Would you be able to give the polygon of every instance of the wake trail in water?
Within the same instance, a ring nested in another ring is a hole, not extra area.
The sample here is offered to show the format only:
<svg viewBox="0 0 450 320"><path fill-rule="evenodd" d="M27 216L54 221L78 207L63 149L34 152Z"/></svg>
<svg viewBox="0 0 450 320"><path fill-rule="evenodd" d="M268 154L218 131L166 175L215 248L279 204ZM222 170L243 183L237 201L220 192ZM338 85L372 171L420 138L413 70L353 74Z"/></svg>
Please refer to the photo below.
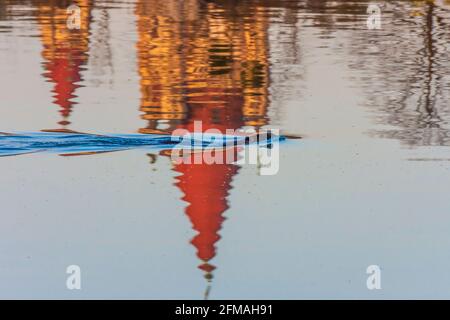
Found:
<svg viewBox="0 0 450 320"><path fill-rule="evenodd" d="M263 139L249 140L249 136L244 135L240 136L220 135L195 133L184 136L176 136L157 134L112 134L104 135L70 132L41 132L19 133L6 133L0 132L0 157L40 152L50 152L65 155L72 155L91 154L109 152L131 149L157 149L162 150L171 149L177 147L194 147L198 149L217 148L226 147L235 144L249 144L256 143L260 146L268 146L276 140L279 141L286 139L282 136L268 135Z"/></svg>

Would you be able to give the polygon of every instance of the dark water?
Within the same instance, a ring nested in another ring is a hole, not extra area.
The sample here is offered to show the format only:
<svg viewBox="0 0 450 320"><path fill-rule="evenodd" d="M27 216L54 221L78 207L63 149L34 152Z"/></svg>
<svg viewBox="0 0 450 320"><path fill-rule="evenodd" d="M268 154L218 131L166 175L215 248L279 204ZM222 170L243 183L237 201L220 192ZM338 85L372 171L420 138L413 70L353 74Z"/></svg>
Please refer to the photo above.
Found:
<svg viewBox="0 0 450 320"><path fill-rule="evenodd" d="M0 132L76 131L90 133L106 132L126 137L165 135L178 128L193 131L194 121L202 121L203 129L275 128L304 138L281 145L279 172L272 176L261 175L261 166L228 164L173 164L165 153L144 149L115 153L83 152L86 157L59 157L55 154L39 153L0 158L2 214L0 261L0 297L127 298L204 298L205 290L209 298L404 298L413 297L448 298L450 256L445 252L450 242L450 208L446 191L449 179L450 5L447 1L380 1L381 29L367 27L369 1L248 1L164 0L109 1L3 0L0 5ZM80 291L65 289L66 267L73 264L81 266L84 286ZM382 290L369 291L366 287L366 267L376 263L383 271ZM81 29L67 29L67 7L74 2L81 8Z"/></svg>

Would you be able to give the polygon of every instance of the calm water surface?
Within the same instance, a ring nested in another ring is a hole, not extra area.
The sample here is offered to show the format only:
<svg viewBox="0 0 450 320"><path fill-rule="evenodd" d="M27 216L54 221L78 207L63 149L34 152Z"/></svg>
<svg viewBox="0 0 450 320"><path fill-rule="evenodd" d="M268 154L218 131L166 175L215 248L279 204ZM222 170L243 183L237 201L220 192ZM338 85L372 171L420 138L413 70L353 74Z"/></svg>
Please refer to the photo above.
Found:
<svg viewBox="0 0 450 320"><path fill-rule="evenodd" d="M73 156L40 153L1 158L0 298L211 298L450 298L450 206L447 187L450 180L450 3L446 1L381 1L382 29L369 31L366 24L368 1L336 1L76 0L3 0L0 4L0 132L71 130L92 133L169 133L178 128L192 129L194 121L202 121L204 129L264 128L270 126L304 138L281 144L279 174L264 177L257 165L174 165L165 153L140 150ZM82 290L66 290L66 266L78 264L82 271ZM382 290L366 289L366 268L373 263L382 268ZM81 7L81 30L68 30L66 8L73 2Z"/></svg>

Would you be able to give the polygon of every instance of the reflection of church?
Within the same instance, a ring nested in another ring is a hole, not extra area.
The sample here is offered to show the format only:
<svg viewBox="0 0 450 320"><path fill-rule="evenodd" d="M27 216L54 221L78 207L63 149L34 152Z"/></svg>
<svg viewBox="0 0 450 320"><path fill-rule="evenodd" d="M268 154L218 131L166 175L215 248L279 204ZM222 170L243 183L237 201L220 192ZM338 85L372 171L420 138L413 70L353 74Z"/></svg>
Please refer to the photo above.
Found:
<svg viewBox="0 0 450 320"><path fill-rule="evenodd" d="M268 67L268 18L256 8L253 19L249 21L242 18L231 17L231 9L212 2L208 3L195 0L180 1L172 0L161 1L153 0L139 0L136 9L138 32L138 64L140 77L142 118L147 120L147 127L140 129L140 133L151 133L163 130L169 132L177 128L194 130L194 121L202 121L203 130L214 128L223 132L227 129L235 129L245 126L259 127L267 124L267 102L269 80ZM197 255L202 262L199 268L203 270L208 281L212 278L212 271L215 267L208 262L216 255L215 243L220 239L219 231L224 220L223 214L228 208L227 198L233 177L238 171L238 167L231 164L175 164L173 170L179 173L176 184L184 194L183 200L188 203L186 213L198 234L190 242L196 247Z"/></svg>
<svg viewBox="0 0 450 320"><path fill-rule="evenodd" d="M91 5L90 0L64 1L36 1L37 13L37 20L40 26L41 38L44 47L42 53L44 60L44 76L50 82L54 83L54 87L52 91L54 95L54 103L60 107L59 111L62 117L59 123L63 128L70 124L68 118L75 103L71 100L76 97L75 92L79 85L78 83L82 80L80 73L84 64L86 64L88 59L89 37L89 26ZM81 28L69 30L67 26L67 17L68 19L67 7L72 3L77 4L81 10Z"/></svg>
<svg viewBox="0 0 450 320"><path fill-rule="evenodd" d="M209 125L217 129L236 128L246 125L262 126L266 124L268 73L268 52L267 34L268 22L262 11L256 10L254 20L248 22L228 16L227 11L216 4L195 0L181 2L174 0L163 1L152 0L148 1L140 0L136 8L139 37L137 45L141 92L141 104L142 118L148 121L148 127L140 129L141 133L152 132L160 126L176 127L181 124L188 127L195 120L202 120L205 128Z"/></svg>
<svg viewBox="0 0 450 320"><path fill-rule="evenodd" d="M140 110L147 126L138 130L141 134L164 131L168 133L177 128L192 130L194 121L202 121L203 131L212 128L222 131L248 126L260 127L267 124L268 89L269 83L268 40L268 19L258 7L254 8L254 19L232 18L231 9L215 3L196 0L176 1L138 0L136 6L138 39L137 49L141 96ZM81 30L71 30L67 28L67 8L72 2L55 0L47 1L34 0L44 49L42 53L44 60L45 78L53 83L54 103L59 106L62 118L59 124L65 129L70 123L68 119L75 103L76 89L80 86L82 68L87 64L89 45L89 28L92 0L78 0L74 1L81 9ZM216 254L215 245L220 237L218 233L224 220L223 213L229 208L227 199L233 177L238 171L238 167L230 164L178 164L172 169L180 174L175 184L184 193L183 200L187 202L186 213L198 234L191 241L197 251L197 255L202 262L199 268L205 272L205 277L210 281L214 267L210 262ZM237 4L245 9L245 4Z"/></svg>

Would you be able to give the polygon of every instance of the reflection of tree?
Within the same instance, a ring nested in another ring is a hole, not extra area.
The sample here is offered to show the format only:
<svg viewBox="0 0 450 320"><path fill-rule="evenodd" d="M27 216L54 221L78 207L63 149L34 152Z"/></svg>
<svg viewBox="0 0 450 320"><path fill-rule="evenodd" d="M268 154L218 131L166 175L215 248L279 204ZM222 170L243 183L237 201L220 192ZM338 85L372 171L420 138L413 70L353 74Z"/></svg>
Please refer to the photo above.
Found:
<svg viewBox="0 0 450 320"><path fill-rule="evenodd" d="M31 0L0 0L0 21L14 20L21 16L27 17L28 12L22 9L21 6L26 6L31 7ZM0 33L7 32L13 29L11 25L6 27L0 25ZM14 10L17 8L18 10Z"/></svg>
<svg viewBox="0 0 450 320"><path fill-rule="evenodd" d="M0 3L0 21L2 20L6 20L8 16L7 13L7 1L1 2Z"/></svg>
<svg viewBox="0 0 450 320"><path fill-rule="evenodd" d="M419 101L418 107L424 106L425 120L426 125L433 127L433 121L429 121L436 117L435 106L435 93L433 93L433 82L435 65L435 61L434 61L436 54L435 42L433 38L433 21L434 17L433 13L434 9L434 3L430 2L426 11L426 17L424 27L424 46L423 55L424 75L424 81L423 92Z"/></svg>
<svg viewBox="0 0 450 320"><path fill-rule="evenodd" d="M108 9L104 8L98 8L98 15L93 21L97 23L97 27L96 32L93 33L91 37L91 42L90 59L92 66L92 70L95 75L95 81L101 83L100 77L104 75L107 67L112 74L114 71L112 61L112 51L110 45L111 37L109 25L110 21L110 15ZM112 76L109 81L111 84Z"/></svg>
<svg viewBox="0 0 450 320"><path fill-rule="evenodd" d="M448 13L433 1L403 1L387 2L383 3L382 30L367 30L364 26L368 1L351 2L307 1L307 11L320 13L314 19L316 25L321 26L324 32L336 32L342 29L346 29L348 44L347 49L351 58L350 64L352 81L358 82L365 92L366 104L370 109L373 117L378 124L391 126L391 129L374 132L375 135L399 140L408 145L450 145L449 135L445 126L450 114L450 109L446 102L449 90L444 90L443 78L448 67L448 56L447 45L449 37ZM353 27L355 23L361 24L357 29Z"/></svg>
<svg viewBox="0 0 450 320"><path fill-rule="evenodd" d="M444 38L448 36L448 25L446 26L434 2L428 1L421 3L420 11L407 6L405 12L413 12L414 17L410 23L407 42L395 44L399 46L394 52L402 57L397 66L393 64L394 57L383 57L384 66L378 66L386 80L380 82L383 86L378 85L376 90L372 91L380 96L384 90L388 89L391 93L381 95L385 98L377 101L375 107L380 108L374 112L378 117L379 123L394 126L394 129L378 131L376 134L382 137L398 139L404 143L412 146L419 145L450 145L448 130L445 126L450 112L445 97L447 93L442 90L443 75L447 58ZM401 28L395 34L398 38ZM376 99L370 99L372 103Z"/></svg>

